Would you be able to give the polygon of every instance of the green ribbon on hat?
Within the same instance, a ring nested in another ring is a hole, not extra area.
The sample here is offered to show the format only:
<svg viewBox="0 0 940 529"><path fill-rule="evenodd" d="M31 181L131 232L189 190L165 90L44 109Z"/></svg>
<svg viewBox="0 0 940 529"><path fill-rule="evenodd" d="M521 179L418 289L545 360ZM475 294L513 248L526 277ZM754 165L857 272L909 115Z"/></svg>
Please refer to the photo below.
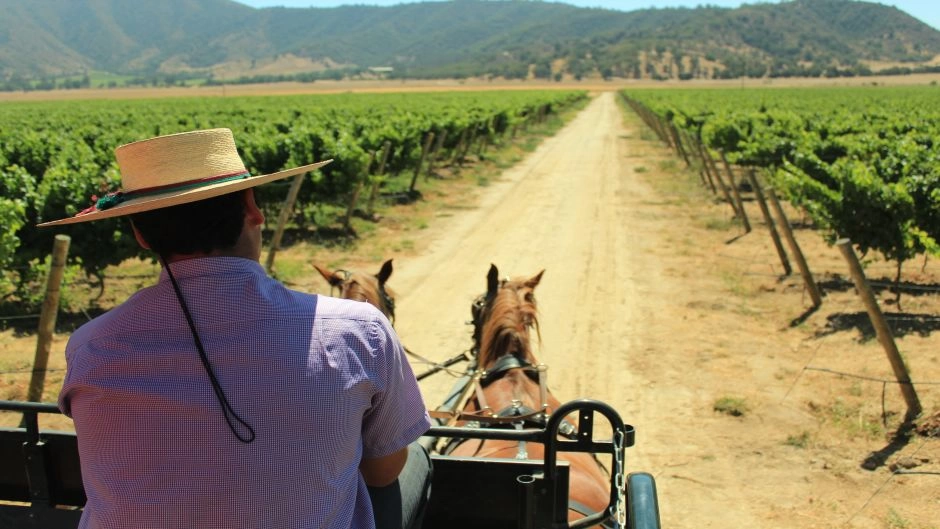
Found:
<svg viewBox="0 0 940 529"><path fill-rule="evenodd" d="M250 173L246 171L240 173L207 178L162 186L146 188L130 191L120 191L109 193L100 198L92 197L95 205L79 214L82 214L95 210L101 211L109 209L131 199L162 194L174 191L184 191L201 187L211 184L215 184L242 179L250 177Z"/></svg>

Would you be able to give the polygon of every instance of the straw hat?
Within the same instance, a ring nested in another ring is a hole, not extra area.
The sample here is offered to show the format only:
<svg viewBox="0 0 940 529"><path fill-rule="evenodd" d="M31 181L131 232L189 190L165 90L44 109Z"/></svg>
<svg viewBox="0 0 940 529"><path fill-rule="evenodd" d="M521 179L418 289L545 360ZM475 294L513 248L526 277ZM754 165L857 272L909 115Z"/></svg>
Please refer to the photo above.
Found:
<svg viewBox="0 0 940 529"><path fill-rule="evenodd" d="M100 198L92 197L94 204L72 217L38 224L42 227L83 222L138 213L202 200L242 190L316 169L333 161L329 160L265 175L251 176L237 152L231 129L219 128L173 134L135 142L115 148L115 155L121 173L122 189Z"/></svg>

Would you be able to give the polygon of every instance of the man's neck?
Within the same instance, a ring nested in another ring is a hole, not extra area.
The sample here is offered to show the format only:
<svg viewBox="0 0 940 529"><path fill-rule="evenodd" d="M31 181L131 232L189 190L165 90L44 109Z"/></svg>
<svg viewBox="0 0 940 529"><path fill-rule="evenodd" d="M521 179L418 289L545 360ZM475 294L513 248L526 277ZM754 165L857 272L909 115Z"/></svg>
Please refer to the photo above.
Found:
<svg viewBox="0 0 940 529"><path fill-rule="evenodd" d="M252 252L238 251L238 245L237 247L225 250L215 250L208 253L200 252L189 254L173 254L164 256L166 262L171 263L185 260L212 257L239 257L259 261L259 256Z"/></svg>

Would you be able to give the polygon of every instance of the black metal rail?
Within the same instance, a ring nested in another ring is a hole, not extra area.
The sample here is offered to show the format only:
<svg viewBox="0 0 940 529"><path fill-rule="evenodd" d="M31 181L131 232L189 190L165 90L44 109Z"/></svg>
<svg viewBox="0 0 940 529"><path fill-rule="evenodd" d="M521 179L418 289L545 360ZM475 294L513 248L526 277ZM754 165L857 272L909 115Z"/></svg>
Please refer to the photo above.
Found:
<svg viewBox="0 0 940 529"><path fill-rule="evenodd" d="M588 399L580 399L564 403L551 413L544 428L511 429L434 426L426 433L427 437L519 441L540 443L544 445L545 451L538 493L544 496L555 496L557 489L559 452L579 452L595 454L608 454L616 459L617 451L635 445L635 431L633 427L625 424L617 412L609 405L600 401ZM547 523L556 528L577 529L602 523L616 516L618 502L623 501L625 484L623 474L612 470L608 506L606 510L569 523L566 519L539 520L543 516L552 513L551 508L545 513L530 513L533 519L538 520L537 527ZM622 442L620 447L612 440L598 440L594 438L594 413L602 414L609 422L613 432L621 436ZM574 440L560 438L560 432L564 419L572 413L578 413L578 433ZM567 497L555 500L567 502Z"/></svg>

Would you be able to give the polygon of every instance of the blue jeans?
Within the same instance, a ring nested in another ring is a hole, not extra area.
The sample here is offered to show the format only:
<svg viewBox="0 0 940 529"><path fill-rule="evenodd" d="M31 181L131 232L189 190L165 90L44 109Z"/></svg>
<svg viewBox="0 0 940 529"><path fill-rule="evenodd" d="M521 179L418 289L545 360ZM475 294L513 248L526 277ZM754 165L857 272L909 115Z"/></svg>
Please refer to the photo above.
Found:
<svg viewBox="0 0 940 529"><path fill-rule="evenodd" d="M368 487L376 522L376 529L420 529L430 493L432 472L430 457L424 447L415 442L408 446L408 459L396 482L384 487Z"/></svg>

